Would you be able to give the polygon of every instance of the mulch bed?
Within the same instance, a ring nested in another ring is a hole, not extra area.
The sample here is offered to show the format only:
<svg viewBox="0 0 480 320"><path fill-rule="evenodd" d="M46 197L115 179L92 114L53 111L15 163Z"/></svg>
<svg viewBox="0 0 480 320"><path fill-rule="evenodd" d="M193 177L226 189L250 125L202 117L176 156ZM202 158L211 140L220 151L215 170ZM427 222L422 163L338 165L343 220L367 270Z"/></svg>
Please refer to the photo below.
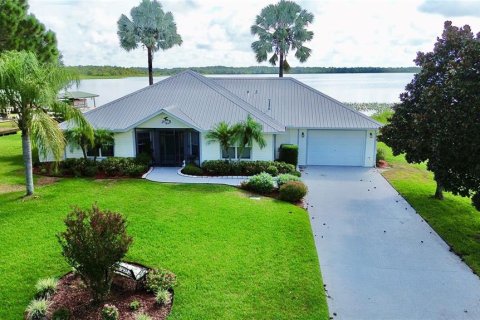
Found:
<svg viewBox="0 0 480 320"><path fill-rule="evenodd" d="M137 313L144 313L148 315L153 319L166 319L171 310L173 302L173 291L172 294L172 303L165 306L161 306L157 304L153 293L146 292L142 287L136 290L134 281L118 275L115 276L110 295L105 301L98 305L92 304L92 296L80 278L72 273L69 273L60 279L56 292L50 299L52 303L49 309L49 319L54 311L63 308L70 310L71 314L71 319L96 320L101 320L101 310L105 304L115 305L118 309L122 320L134 320ZM141 305L137 311L130 310L130 303L137 299Z"/></svg>

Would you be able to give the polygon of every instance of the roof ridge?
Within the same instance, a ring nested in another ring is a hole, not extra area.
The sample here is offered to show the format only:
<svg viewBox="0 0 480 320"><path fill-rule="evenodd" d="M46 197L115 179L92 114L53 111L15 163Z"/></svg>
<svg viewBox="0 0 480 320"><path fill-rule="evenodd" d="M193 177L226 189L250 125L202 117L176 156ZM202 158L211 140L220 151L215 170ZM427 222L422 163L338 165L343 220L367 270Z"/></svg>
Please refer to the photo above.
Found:
<svg viewBox="0 0 480 320"><path fill-rule="evenodd" d="M287 78L296 83L301 85L301 86L322 96L327 99L337 103L342 107L346 109L351 112L352 112L377 125L382 126L384 125L362 113L345 105L341 102L325 94L314 88L309 86L298 80L292 77Z"/></svg>
<svg viewBox="0 0 480 320"><path fill-rule="evenodd" d="M204 76L191 70L187 70L187 72L218 93L222 95L226 98L254 116L265 122L270 125L274 125L273 127L278 130L285 131L285 126L273 118L266 114L262 112L232 92L225 88L219 84ZM243 106L233 100L238 98Z"/></svg>

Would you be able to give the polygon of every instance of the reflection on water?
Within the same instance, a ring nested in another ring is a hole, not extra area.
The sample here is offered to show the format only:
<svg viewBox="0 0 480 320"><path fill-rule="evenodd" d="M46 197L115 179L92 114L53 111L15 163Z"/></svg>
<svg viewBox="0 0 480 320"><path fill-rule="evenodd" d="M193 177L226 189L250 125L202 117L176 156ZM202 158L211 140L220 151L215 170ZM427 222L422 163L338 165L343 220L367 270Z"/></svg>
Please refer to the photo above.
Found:
<svg viewBox="0 0 480 320"><path fill-rule="evenodd" d="M293 77L318 90L342 102L395 102L399 101L399 94L403 91L406 84L411 81L413 74L409 73L371 73L367 74L300 74L286 75ZM148 77L130 77L132 78L112 79L96 79L82 80L78 90L99 94L100 96L96 100L96 105L99 106L140 89L148 85ZM277 75L238 75L238 77L274 77ZM153 81L157 82L167 77L155 77ZM233 75L215 75L215 77L219 77L224 76L229 77Z"/></svg>

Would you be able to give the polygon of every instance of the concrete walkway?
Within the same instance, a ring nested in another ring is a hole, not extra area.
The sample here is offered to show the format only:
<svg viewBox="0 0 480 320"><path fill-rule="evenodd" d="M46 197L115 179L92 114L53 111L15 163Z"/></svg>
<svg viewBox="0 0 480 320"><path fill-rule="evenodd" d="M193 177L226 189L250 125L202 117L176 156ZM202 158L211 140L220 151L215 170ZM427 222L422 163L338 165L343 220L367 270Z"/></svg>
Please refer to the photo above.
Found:
<svg viewBox="0 0 480 320"><path fill-rule="evenodd" d="M182 168L179 167L155 167L143 177L146 179L152 181L159 182L182 183L188 183L211 184L222 184L226 185L239 186L241 182L245 180L245 179L223 177L189 177L183 176L178 174L178 170Z"/></svg>
<svg viewBox="0 0 480 320"><path fill-rule="evenodd" d="M309 188L308 208L324 281L327 290L330 315L335 319L373 320L377 319L426 320L480 319L480 280L458 257L449 251L449 247L375 169L338 167L308 167L303 176Z"/></svg>

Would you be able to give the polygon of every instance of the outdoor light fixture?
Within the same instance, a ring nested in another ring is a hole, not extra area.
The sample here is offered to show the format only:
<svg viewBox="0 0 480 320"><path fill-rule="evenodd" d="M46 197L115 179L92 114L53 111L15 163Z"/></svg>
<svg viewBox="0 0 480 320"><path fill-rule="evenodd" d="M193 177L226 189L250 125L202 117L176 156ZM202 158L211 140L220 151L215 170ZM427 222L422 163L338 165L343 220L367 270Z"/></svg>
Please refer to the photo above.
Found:
<svg viewBox="0 0 480 320"><path fill-rule="evenodd" d="M303 131L301 134L302 139L303 138L305 137L305 133Z"/></svg>
<svg viewBox="0 0 480 320"><path fill-rule="evenodd" d="M370 132L370 138L373 138L373 134L374 133Z"/></svg>

